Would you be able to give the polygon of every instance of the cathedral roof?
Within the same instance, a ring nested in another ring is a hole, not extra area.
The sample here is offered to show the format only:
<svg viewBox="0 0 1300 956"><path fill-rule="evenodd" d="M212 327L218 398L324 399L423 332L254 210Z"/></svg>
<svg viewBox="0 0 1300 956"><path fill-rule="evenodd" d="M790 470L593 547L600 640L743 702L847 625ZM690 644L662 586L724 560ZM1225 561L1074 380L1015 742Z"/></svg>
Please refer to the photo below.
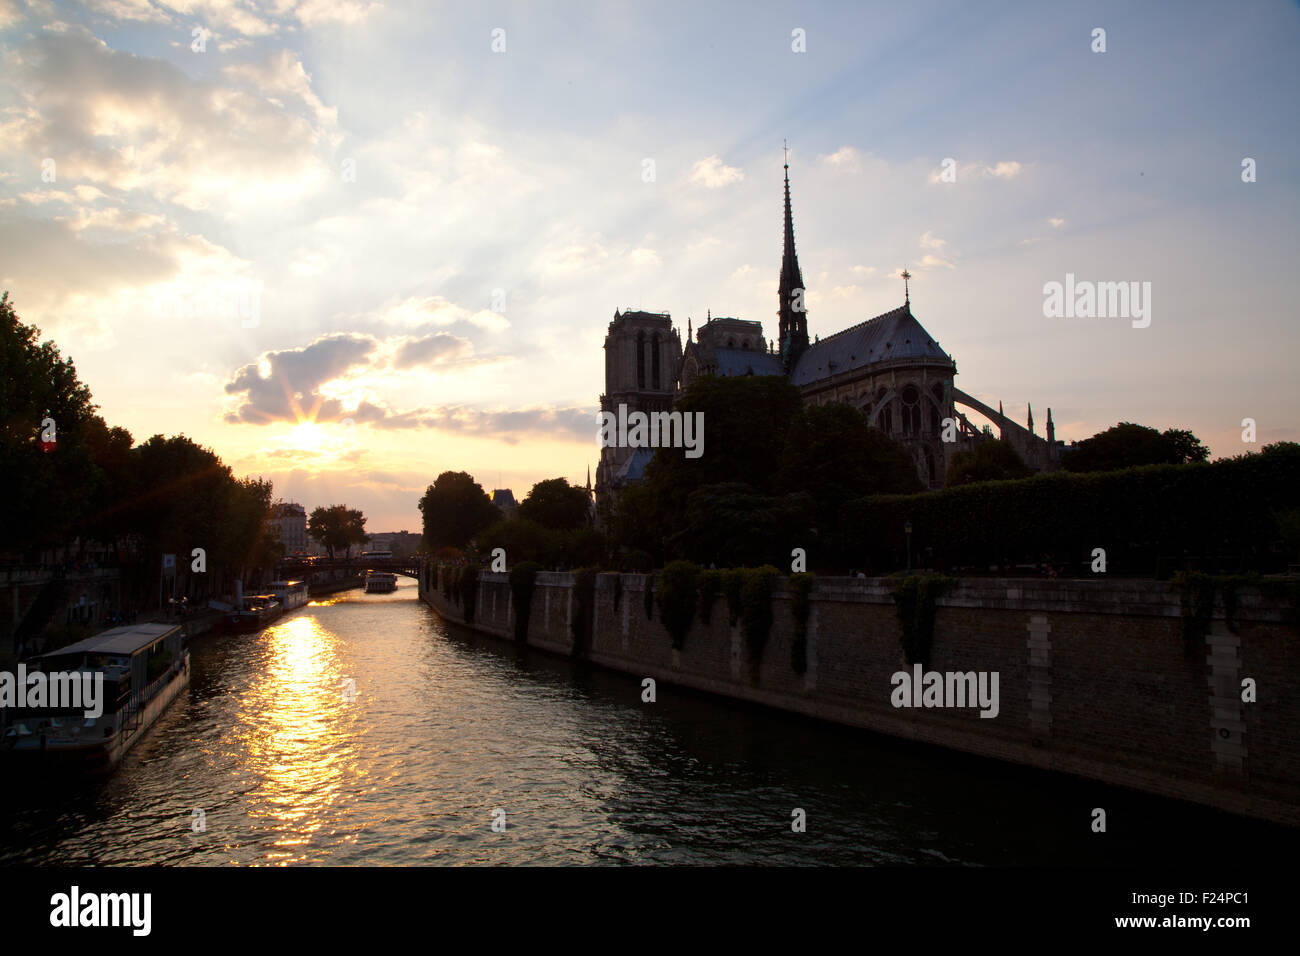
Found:
<svg viewBox="0 0 1300 956"><path fill-rule="evenodd" d="M800 386L882 361L902 359L951 363L951 358L944 352L910 312L910 306L906 303L900 307L811 344L801 356L791 375L792 384Z"/></svg>
<svg viewBox="0 0 1300 956"><path fill-rule="evenodd" d="M740 349L715 348L712 353L716 368L716 375L723 376L766 375L785 375L780 355L764 351Z"/></svg>
<svg viewBox="0 0 1300 956"><path fill-rule="evenodd" d="M640 482L644 477L644 472L655 451L650 448L640 447L635 449L618 470L614 476L617 481Z"/></svg>

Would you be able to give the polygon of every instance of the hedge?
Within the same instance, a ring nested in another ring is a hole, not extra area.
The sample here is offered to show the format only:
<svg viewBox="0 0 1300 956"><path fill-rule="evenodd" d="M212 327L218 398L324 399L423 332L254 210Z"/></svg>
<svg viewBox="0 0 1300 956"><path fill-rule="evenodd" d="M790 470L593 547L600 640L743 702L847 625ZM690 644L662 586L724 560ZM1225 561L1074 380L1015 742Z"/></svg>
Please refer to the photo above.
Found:
<svg viewBox="0 0 1300 956"><path fill-rule="evenodd" d="M1235 570L1276 570L1285 565L1283 515L1300 501L1300 445L1284 445L1265 452L1204 464L1156 465L1102 473L1059 472L1011 481L987 482L913 495L872 496L847 503L841 511L842 525L856 542L858 553L877 571L900 568L907 547L905 524L911 521L913 564L930 548L937 568L1047 562L1088 570L1094 547L1106 550L1107 572L1153 573L1161 558L1205 557Z"/></svg>

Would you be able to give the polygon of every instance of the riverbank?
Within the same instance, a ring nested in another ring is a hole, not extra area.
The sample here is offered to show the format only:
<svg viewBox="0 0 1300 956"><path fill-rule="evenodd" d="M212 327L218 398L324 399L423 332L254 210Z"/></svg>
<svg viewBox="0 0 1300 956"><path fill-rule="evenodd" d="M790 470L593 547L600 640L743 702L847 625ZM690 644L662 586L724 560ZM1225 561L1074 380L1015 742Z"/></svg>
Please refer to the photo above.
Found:
<svg viewBox="0 0 1300 956"><path fill-rule="evenodd" d="M623 672L886 734L1083 777L1293 826L1300 826L1300 758L1293 743L1300 728L1300 678L1293 663L1300 645L1289 600L1243 586L1226 604L1216 595L1199 634L1184 627L1184 595L1170 582L965 579L936 600L926 671L999 674L998 716L985 719L975 707L896 706L894 674L910 672L893 592L899 579L820 578L810 596L801 654L791 593L784 579L773 581L771 633L756 654L721 597L712 601L707 623L697 612L679 649L675 647L654 603L645 601L646 575L598 574L590 598L575 592L573 574L543 572L534 579L526 637L528 645ZM421 597L446 619L509 640L516 634L513 601L506 574L482 572L474 594L471 622L456 600L445 597L434 567L421 578Z"/></svg>

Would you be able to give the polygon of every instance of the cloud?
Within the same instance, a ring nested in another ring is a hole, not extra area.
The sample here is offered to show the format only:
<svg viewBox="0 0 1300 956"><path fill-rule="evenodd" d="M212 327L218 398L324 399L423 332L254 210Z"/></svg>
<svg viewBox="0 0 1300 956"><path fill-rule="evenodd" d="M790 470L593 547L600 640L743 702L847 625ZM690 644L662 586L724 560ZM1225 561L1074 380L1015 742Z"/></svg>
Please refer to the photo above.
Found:
<svg viewBox="0 0 1300 956"><path fill-rule="evenodd" d="M662 263L658 254L654 249L641 247L631 251L629 257L633 266L638 268L645 267L657 267Z"/></svg>
<svg viewBox="0 0 1300 956"><path fill-rule="evenodd" d="M693 167L690 177L691 182L711 189L718 188L744 180L744 172L739 168L724 165L719 156L712 155L696 162Z"/></svg>
<svg viewBox="0 0 1300 956"><path fill-rule="evenodd" d="M985 166L982 171L983 175L1006 179L1015 178L1022 170L1022 164L1017 161L1002 161L991 167Z"/></svg>
<svg viewBox="0 0 1300 956"><path fill-rule="evenodd" d="M552 439L565 439L595 443L597 436L596 407L565 407L547 406L507 410L488 410L466 406L448 405L427 411L423 416L423 424L430 428L498 439L512 445L525 438Z"/></svg>
<svg viewBox="0 0 1300 956"><path fill-rule="evenodd" d="M307 74L300 60L288 50L281 50L270 54L261 61L244 63L225 67L221 72L228 78L249 85L264 95L285 96L298 100L310 109L322 126L337 126L337 108L327 108L311 88L311 76Z"/></svg>
<svg viewBox="0 0 1300 956"><path fill-rule="evenodd" d="M15 104L0 114L0 138L28 157L54 158L60 181L77 181L104 190L144 190L159 199L191 209L204 209L218 201L226 208L297 199L324 183L330 174L315 153L326 138L320 119L329 113L294 72L296 61L274 58L258 68L279 85L279 92L305 98L306 116L295 113L279 100L206 80L191 79L184 71L165 61L116 51L80 27L61 33L43 32L7 56L4 69L14 88Z"/></svg>
<svg viewBox="0 0 1300 956"><path fill-rule="evenodd" d="M266 352L257 363L242 366L223 389L227 394L240 396L239 407L224 417L230 423L268 424L275 421L296 422L305 419L320 421L340 420L346 417L356 418L356 413L345 415L340 400L325 398L320 391L321 386L354 369L367 367L379 342L371 336L337 333L323 336L303 348Z"/></svg>
<svg viewBox="0 0 1300 956"><path fill-rule="evenodd" d="M1016 178L1026 167L1019 161L1000 161L992 166L979 161L962 162L958 161L956 165L956 183L966 182L973 178L986 178L1009 179ZM927 180L931 183L942 183L945 169L941 167L930 172Z"/></svg>
<svg viewBox="0 0 1300 956"><path fill-rule="evenodd" d="M1049 224L1055 229L1058 229L1067 223L1064 218L1054 217L1048 219Z"/></svg>
<svg viewBox="0 0 1300 956"><path fill-rule="evenodd" d="M417 331L424 327L443 327L461 324L472 326L491 332L501 332L511 327L508 319L500 313L487 309L473 311L439 296L418 296L407 298L384 310L379 315L380 320L386 323ZM508 290L501 290L503 296L508 302Z"/></svg>
<svg viewBox="0 0 1300 956"><path fill-rule="evenodd" d="M410 340L400 347L394 360L394 368L403 369L418 365L432 365L447 364L473 357L473 347L469 340L441 331L423 337Z"/></svg>
<svg viewBox="0 0 1300 956"><path fill-rule="evenodd" d="M852 147L846 145L841 147L833 153L820 157L823 163L837 170L847 172L856 172L860 170L860 153Z"/></svg>
<svg viewBox="0 0 1300 956"><path fill-rule="evenodd" d="M920 238L920 245L923 250L927 250L919 265L923 268L955 268L955 263L947 257L947 240L938 237L927 231Z"/></svg>

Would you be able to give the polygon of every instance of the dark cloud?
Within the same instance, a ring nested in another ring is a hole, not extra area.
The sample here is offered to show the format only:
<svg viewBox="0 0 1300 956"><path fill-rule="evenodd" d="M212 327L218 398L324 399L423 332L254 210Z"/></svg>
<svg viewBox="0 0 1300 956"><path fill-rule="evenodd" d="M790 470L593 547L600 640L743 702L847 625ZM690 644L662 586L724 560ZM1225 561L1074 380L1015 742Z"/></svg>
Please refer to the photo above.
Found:
<svg viewBox="0 0 1300 956"><path fill-rule="evenodd" d="M473 345L467 340L444 331L440 331L408 342L399 349L394 365L399 369L405 369L417 365L431 365L448 364L470 358L473 353Z"/></svg>
<svg viewBox="0 0 1300 956"><path fill-rule="evenodd" d="M270 364L270 374L264 378L259 374L259 364L249 364L239 369L225 388L227 394L242 394L242 403L236 411L225 416L226 421L234 423L268 424L275 421L295 422L303 418L319 421L332 421L350 418L357 422L357 412L345 413L339 401L322 397L318 390L320 385L337 378L354 368L368 366L377 342L373 337L341 333L323 336L302 349L267 352L263 359ZM365 420L375 420L375 415L383 410L363 404Z"/></svg>

